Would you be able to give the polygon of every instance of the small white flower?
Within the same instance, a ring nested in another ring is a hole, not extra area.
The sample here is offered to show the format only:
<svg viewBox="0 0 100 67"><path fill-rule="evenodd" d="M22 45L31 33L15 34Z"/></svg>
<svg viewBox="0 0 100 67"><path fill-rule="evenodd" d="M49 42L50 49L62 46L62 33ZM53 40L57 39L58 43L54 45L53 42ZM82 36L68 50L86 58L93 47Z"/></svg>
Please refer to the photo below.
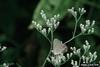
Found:
<svg viewBox="0 0 100 67"><path fill-rule="evenodd" d="M96 50L93 54L94 55L98 54L97 53Z"/></svg>
<svg viewBox="0 0 100 67"><path fill-rule="evenodd" d="M70 56L69 53L67 53L67 57L69 60Z"/></svg>
<svg viewBox="0 0 100 67"><path fill-rule="evenodd" d="M53 16L55 17L53 18L57 18L56 19L60 17L60 15L58 14Z"/></svg>
<svg viewBox="0 0 100 67"><path fill-rule="evenodd" d="M46 35L46 29L44 28L41 30L42 34Z"/></svg>
<svg viewBox="0 0 100 67"><path fill-rule="evenodd" d="M32 24L36 25L36 23L33 19Z"/></svg>
<svg viewBox="0 0 100 67"><path fill-rule="evenodd" d="M91 33L91 29L89 29L88 32L89 35ZM93 31L92 30L92 32L93 32Z"/></svg>
<svg viewBox="0 0 100 67"><path fill-rule="evenodd" d="M51 30L51 28L48 28L48 34Z"/></svg>
<svg viewBox="0 0 100 67"><path fill-rule="evenodd" d="M51 61L49 58L48 61L50 62L55 66L61 64L63 62L65 62L66 58L63 54L58 54L60 55L49 56L51 57Z"/></svg>
<svg viewBox="0 0 100 67"><path fill-rule="evenodd" d="M85 26L82 24L80 24L80 26L82 33L86 32Z"/></svg>
<svg viewBox="0 0 100 67"><path fill-rule="evenodd" d="M95 20L93 20L91 26L94 26L95 24Z"/></svg>
<svg viewBox="0 0 100 67"><path fill-rule="evenodd" d="M71 64L74 65L74 60L71 60Z"/></svg>
<svg viewBox="0 0 100 67"><path fill-rule="evenodd" d="M50 22L54 23L56 20L52 17L51 19L50 17Z"/></svg>
<svg viewBox="0 0 100 67"><path fill-rule="evenodd" d="M51 62L50 58L47 58L47 61Z"/></svg>
<svg viewBox="0 0 100 67"><path fill-rule="evenodd" d="M86 14L86 10L83 9L85 8L79 8L79 12L82 16L85 12Z"/></svg>
<svg viewBox="0 0 100 67"><path fill-rule="evenodd" d="M82 55L83 63L85 63L85 58L87 57L83 56Z"/></svg>
<svg viewBox="0 0 100 67"><path fill-rule="evenodd" d="M83 7L81 10L82 13L85 13L86 11Z"/></svg>
<svg viewBox="0 0 100 67"><path fill-rule="evenodd" d="M70 57L72 57L73 53L70 53Z"/></svg>
<svg viewBox="0 0 100 67"><path fill-rule="evenodd" d="M89 42L87 40L85 41L86 45L89 45Z"/></svg>
<svg viewBox="0 0 100 67"><path fill-rule="evenodd" d="M77 60L76 62L75 60L75 66L79 65L78 64Z"/></svg>
<svg viewBox="0 0 100 67"><path fill-rule="evenodd" d="M96 51L93 53L94 59L95 61L97 57L97 52Z"/></svg>
<svg viewBox="0 0 100 67"><path fill-rule="evenodd" d="M4 45L2 49L1 47L1 51L3 51L7 49L6 45L5 47Z"/></svg>
<svg viewBox="0 0 100 67"><path fill-rule="evenodd" d="M70 47L71 50L73 50L73 47Z"/></svg>
<svg viewBox="0 0 100 67"><path fill-rule="evenodd" d="M73 51L76 51L76 47L73 47Z"/></svg>
<svg viewBox="0 0 100 67"><path fill-rule="evenodd" d="M89 52L89 56L93 55L91 54L93 53Z"/></svg>
<svg viewBox="0 0 100 67"><path fill-rule="evenodd" d="M74 9L74 7L70 8L72 9L68 9L68 13L69 12L76 18L77 17L77 13Z"/></svg>
<svg viewBox="0 0 100 67"><path fill-rule="evenodd" d="M57 27L57 25L55 23L54 26L55 30Z"/></svg>
<svg viewBox="0 0 100 67"><path fill-rule="evenodd" d="M42 18L46 21L47 19L46 15L42 9L40 13L40 14Z"/></svg>
<svg viewBox="0 0 100 67"><path fill-rule="evenodd" d="M61 59L63 60L61 61L64 61L66 60L66 58L63 54Z"/></svg>
<svg viewBox="0 0 100 67"><path fill-rule="evenodd" d="M83 45L84 50L86 51L87 50L87 46L85 45Z"/></svg>
<svg viewBox="0 0 100 67"><path fill-rule="evenodd" d="M94 28L92 28L91 31L91 33L94 33Z"/></svg>
<svg viewBox="0 0 100 67"><path fill-rule="evenodd" d="M94 55L94 59L92 60L96 60L97 59L97 55Z"/></svg>
<svg viewBox="0 0 100 67"><path fill-rule="evenodd" d="M56 23L57 27L59 26L60 22L59 21Z"/></svg>
<svg viewBox="0 0 100 67"><path fill-rule="evenodd" d="M90 20L86 20L86 26L84 27L89 27L90 25Z"/></svg>
<svg viewBox="0 0 100 67"><path fill-rule="evenodd" d="M78 12L74 11L73 16L77 17L77 13Z"/></svg>
<svg viewBox="0 0 100 67"><path fill-rule="evenodd" d="M72 52L75 54L78 52L74 51Z"/></svg>
<svg viewBox="0 0 100 67"><path fill-rule="evenodd" d="M86 57L86 63L89 63L89 57Z"/></svg>

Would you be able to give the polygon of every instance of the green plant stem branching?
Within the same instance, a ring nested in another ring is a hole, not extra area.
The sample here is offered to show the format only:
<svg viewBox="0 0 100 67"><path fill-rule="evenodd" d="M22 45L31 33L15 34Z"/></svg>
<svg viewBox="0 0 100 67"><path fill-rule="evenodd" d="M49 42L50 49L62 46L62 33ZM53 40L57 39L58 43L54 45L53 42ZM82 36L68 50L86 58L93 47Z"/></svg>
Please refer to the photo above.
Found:
<svg viewBox="0 0 100 67"><path fill-rule="evenodd" d="M82 56L78 56L80 57L79 60L79 67L81 63L81 60ZM83 54L83 57L88 51L87 49Z"/></svg>
<svg viewBox="0 0 100 67"><path fill-rule="evenodd" d="M51 42L48 37L43 34L37 29L37 31L43 35L49 42L51 45Z"/></svg>
<svg viewBox="0 0 100 67"><path fill-rule="evenodd" d="M51 28L51 41L47 38L49 41L51 45L50 50L42 66L43 67L45 66L47 59L50 55L52 51L53 47L53 38L54 40L53 35L53 28Z"/></svg>
<svg viewBox="0 0 100 67"><path fill-rule="evenodd" d="M82 16L81 14L77 20L77 16L75 19L75 26L73 34L73 38L75 36L77 28L78 23Z"/></svg>
<svg viewBox="0 0 100 67"><path fill-rule="evenodd" d="M69 39L69 40L64 43L65 44L69 43L69 42L78 37L84 34L82 33L81 33L77 35Z"/></svg>

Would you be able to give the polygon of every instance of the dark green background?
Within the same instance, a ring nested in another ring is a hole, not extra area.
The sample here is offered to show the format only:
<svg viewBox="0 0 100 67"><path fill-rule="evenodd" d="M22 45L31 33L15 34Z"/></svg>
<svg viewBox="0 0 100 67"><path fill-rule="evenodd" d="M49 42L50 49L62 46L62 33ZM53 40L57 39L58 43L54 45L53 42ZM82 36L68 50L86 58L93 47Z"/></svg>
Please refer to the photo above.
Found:
<svg viewBox="0 0 100 67"><path fill-rule="evenodd" d="M29 30L28 27L31 23L32 19L43 25L44 24L43 20L40 16L40 11L41 9L45 11L47 15L47 17L51 17L56 14L60 14L60 18L59 21L61 22L59 27L58 28L55 32L54 36L57 38L58 38L64 42L70 38L71 38L73 29L74 29L74 23L75 25L74 19L71 15L67 13L67 9L73 7L75 7L77 10L79 7L83 7L85 8L87 12L82 18L80 22L81 23L85 23L85 19L96 20L95 31L95 33L88 36L82 36L67 44L69 46L76 46L77 48L81 47L85 40L88 40L92 46L91 50L92 52L96 50L98 53L97 63L99 59L100 60L100 39L100 0L0 0L0 41L2 46L4 45L8 47L4 52L0 53L0 57L3 59L0 59L0 63L7 62L15 62L19 63L23 67L41 67L41 65L43 62L49 51L50 46L47 40L39 33L34 29L33 30ZM70 66L70 62L67 62L66 64L62 66L62 67ZM52 65L48 63L45 65L48 67L52 67ZM80 31L79 26L77 32L78 34Z"/></svg>

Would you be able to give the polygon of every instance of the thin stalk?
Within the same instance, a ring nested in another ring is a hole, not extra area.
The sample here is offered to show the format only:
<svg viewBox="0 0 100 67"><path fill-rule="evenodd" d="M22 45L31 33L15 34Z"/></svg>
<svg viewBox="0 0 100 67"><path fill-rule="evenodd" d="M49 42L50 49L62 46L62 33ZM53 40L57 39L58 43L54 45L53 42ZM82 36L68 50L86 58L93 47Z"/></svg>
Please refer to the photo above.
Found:
<svg viewBox="0 0 100 67"><path fill-rule="evenodd" d="M43 67L44 67L47 61L47 59L50 55L52 51L53 47L53 27L51 30L51 42L49 39L50 45L51 45L50 50L42 66Z"/></svg>
<svg viewBox="0 0 100 67"><path fill-rule="evenodd" d="M78 37L82 35L84 33L81 33L71 38L67 41L63 44L65 44L69 43L69 42Z"/></svg>
<svg viewBox="0 0 100 67"><path fill-rule="evenodd" d="M75 36L77 28L78 23L82 16L81 14L78 19L76 17L75 20L75 26L73 34L73 38Z"/></svg>
<svg viewBox="0 0 100 67"><path fill-rule="evenodd" d="M51 34L51 49L53 49L53 29L52 27Z"/></svg>
<svg viewBox="0 0 100 67"><path fill-rule="evenodd" d="M81 60L81 56L79 56L79 65L80 67Z"/></svg>
<svg viewBox="0 0 100 67"><path fill-rule="evenodd" d="M81 61L82 56L84 56L88 51L87 49L81 57L80 55L79 64L80 67Z"/></svg>
<svg viewBox="0 0 100 67"><path fill-rule="evenodd" d="M43 67L45 66L47 59L50 55L51 53L51 48L50 50L42 66Z"/></svg>
<svg viewBox="0 0 100 67"><path fill-rule="evenodd" d="M48 37L43 34L37 29L37 31L43 35L49 42L51 45L51 42Z"/></svg>

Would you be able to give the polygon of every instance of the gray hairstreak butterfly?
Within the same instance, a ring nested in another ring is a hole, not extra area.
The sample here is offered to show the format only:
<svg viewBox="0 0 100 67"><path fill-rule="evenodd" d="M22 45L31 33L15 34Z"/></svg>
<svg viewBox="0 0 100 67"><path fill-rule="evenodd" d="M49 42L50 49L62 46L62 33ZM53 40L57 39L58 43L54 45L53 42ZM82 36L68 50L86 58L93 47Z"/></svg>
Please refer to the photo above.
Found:
<svg viewBox="0 0 100 67"><path fill-rule="evenodd" d="M58 39L54 39L53 44L53 48L52 53L55 55L57 55L67 52L67 46L66 45L62 43L63 42Z"/></svg>

